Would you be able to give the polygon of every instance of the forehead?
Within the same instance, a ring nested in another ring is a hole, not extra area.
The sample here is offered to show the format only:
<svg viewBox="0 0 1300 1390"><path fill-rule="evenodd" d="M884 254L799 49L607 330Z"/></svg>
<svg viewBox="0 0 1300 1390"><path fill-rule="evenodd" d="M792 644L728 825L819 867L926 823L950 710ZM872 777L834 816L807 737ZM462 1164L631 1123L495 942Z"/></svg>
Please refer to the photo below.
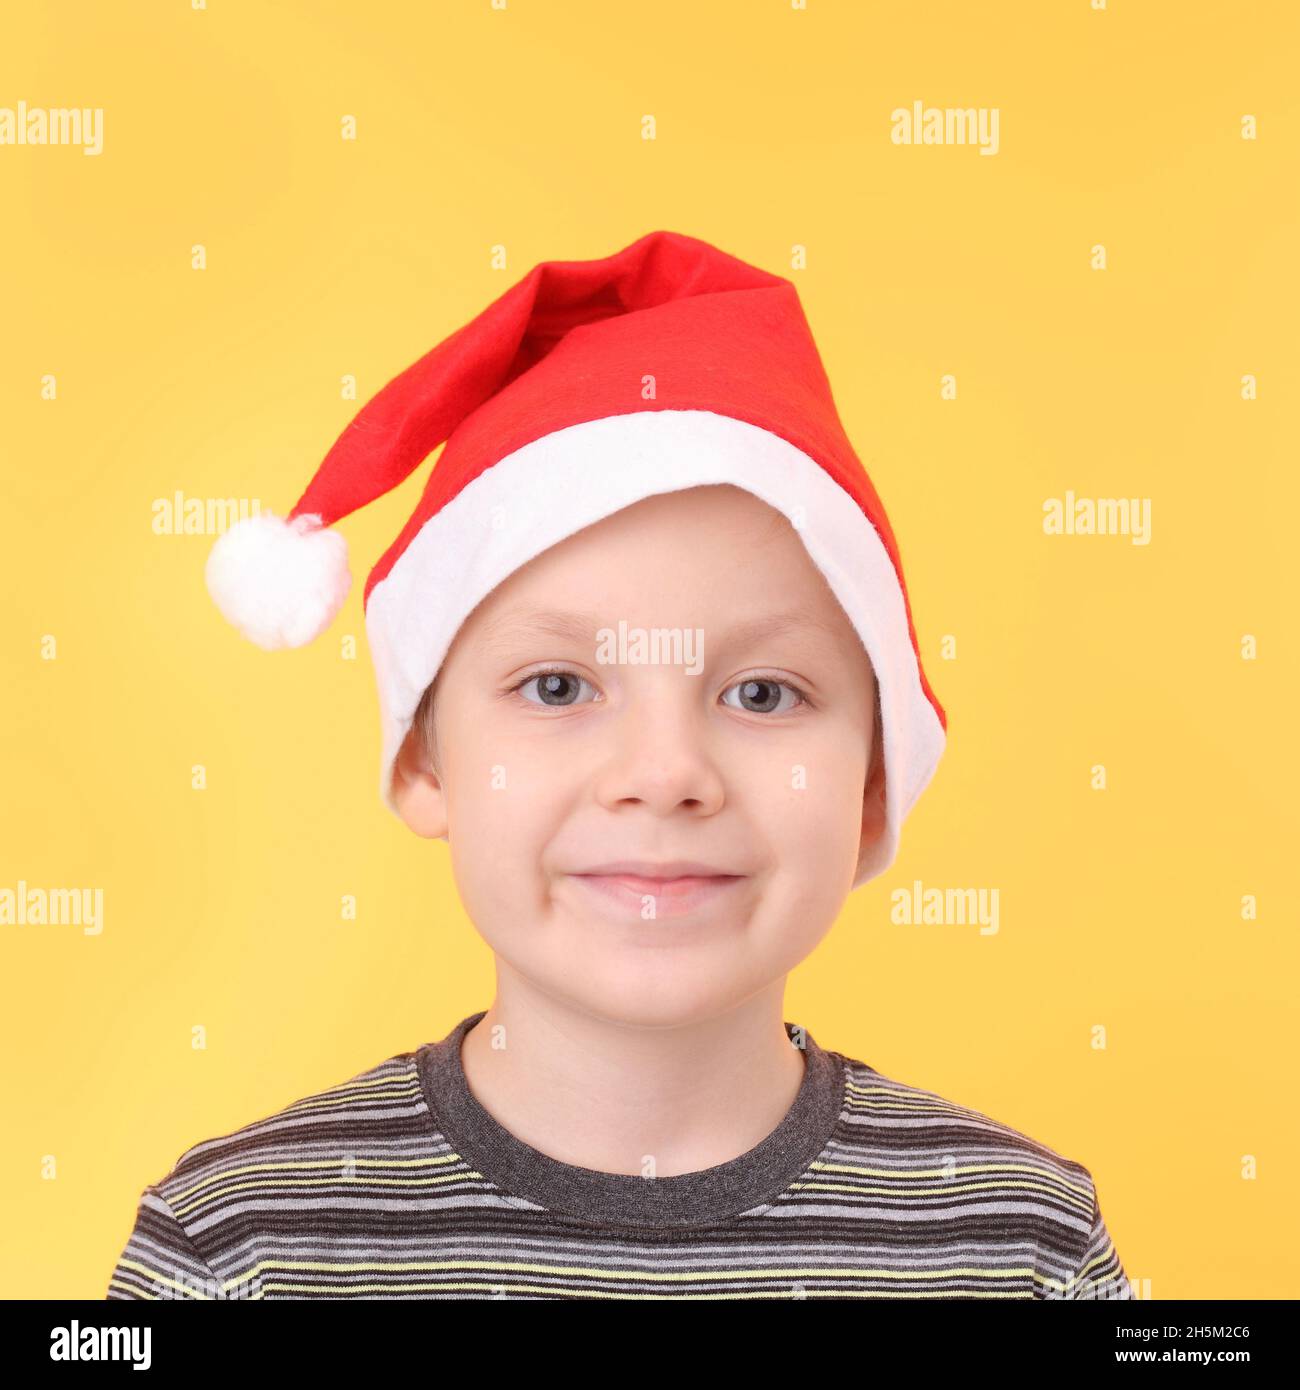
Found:
<svg viewBox="0 0 1300 1390"><path fill-rule="evenodd" d="M452 646L469 647L489 658L543 638L556 638L590 650L603 631L631 628L701 631L705 647L715 653L780 640L783 650L866 658L859 636L788 518L752 494L731 485L710 485L650 496L568 536L528 560L499 583L464 621Z"/></svg>
<svg viewBox="0 0 1300 1390"><path fill-rule="evenodd" d="M558 609L505 606L482 624L478 640L489 648L508 645L516 640L542 635L580 643L594 641L601 630L616 626L617 620L593 611L576 612ZM772 637L799 638L835 643L844 639L840 626L815 610L797 609L764 613L731 622L725 619L711 625L714 639L737 645L747 645Z"/></svg>
<svg viewBox="0 0 1300 1390"><path fill-rule="evenodd" d="M615 605L624 617L644 599L648 604L676 610L720 608L745 619L786 607L814 614L839 609L833 594L791 523L783 514L749 492L730 484L691 487L645 497L573 532L535 554L497 584L477 608L484 620L511 606L586 612L593 607ZM592 605L593 594L608 600L605 605ZM680 616L671 619L654 615L660 621L684 621Z"/></svg>

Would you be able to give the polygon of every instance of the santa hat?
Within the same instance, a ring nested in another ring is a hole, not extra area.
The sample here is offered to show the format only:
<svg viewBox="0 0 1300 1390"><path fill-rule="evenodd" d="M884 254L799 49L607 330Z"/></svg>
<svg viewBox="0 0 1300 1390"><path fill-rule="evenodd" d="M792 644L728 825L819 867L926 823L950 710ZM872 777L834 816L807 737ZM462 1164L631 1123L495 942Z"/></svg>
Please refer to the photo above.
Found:
<svg viewBox="0 0 1300 1390"><path fill-rule="evenodd" d="M205 570L210 593L225 616L263 649L302 646L331 625L350 587L346 542L332 525L400 484L439 444L446 444L411 518L371 571L364 593L365 622L377 674L382 727L381 797L394 812L390 776L423 691L432 683L458 629L480 601L517 568L570 535L648 496L710 483L746 489L786 516L856 629L872 662L879 689L885 764L885 831L859 868L855 888L893 864L903 820L932 777L946 740L946 716L922 669L899 553L880 499L845 434L794 284L689 236L660 230L601 260L542 262L480 313L382 388L344 429L287 519L264 512L239 521L217 539Z"/></svg>

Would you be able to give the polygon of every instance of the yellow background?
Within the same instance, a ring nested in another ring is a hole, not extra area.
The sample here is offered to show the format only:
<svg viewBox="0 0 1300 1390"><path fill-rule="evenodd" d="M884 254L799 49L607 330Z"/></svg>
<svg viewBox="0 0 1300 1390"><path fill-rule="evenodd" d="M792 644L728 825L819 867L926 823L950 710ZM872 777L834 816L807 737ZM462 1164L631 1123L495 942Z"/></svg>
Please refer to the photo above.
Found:
<svg viewBox="0 0 1300 1390"><path fill-rule="evenodd" d="M362 401L542 260L602 257L655 228L686 232L797 281L845 422L897 528L927 669L950 716L950 745L889 873L848 898L836 931L792 978L785 1013L828 1046L1002 1120L1091 1169L1122 1261L1153 1298L1295 1296L1296 1189L1295 554L1300 95L1294 77L1300 19L1290 3L918 3L509 0L380 3L154 0L114 6L60 2L10 7L0 52L0 106L103 106L105 149L0 147L0 552L3 556L0 886L102 886L106 927L0 927L5 1141L0 1147L0 1295L102 1297L143 1190L185 1150L444 1033L492 999L491 957L458 904L445 845L418 840L379 804L379 717L360 604L364 576L411 512L429 470L345 523L356 581L342 616L312 648L267 655L224 624L202 583L211 537L153 535L154 498L248 496L283 514ZM1152 542L1043 535L1041 503L1065 493L1152 499ZM890 111L914 103L999 108L1001 151L891 144ZM999 888L1001 928L892 926L889 894L912 883ZM357 895L359 919L340 921L342 894Z"/></svg>

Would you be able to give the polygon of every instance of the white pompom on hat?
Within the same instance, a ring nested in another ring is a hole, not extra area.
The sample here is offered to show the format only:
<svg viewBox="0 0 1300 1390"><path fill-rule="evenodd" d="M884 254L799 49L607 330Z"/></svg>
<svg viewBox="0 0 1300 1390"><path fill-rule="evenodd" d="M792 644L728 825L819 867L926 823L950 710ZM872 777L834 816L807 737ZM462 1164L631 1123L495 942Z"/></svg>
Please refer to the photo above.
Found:
<svg viewBox="0 0 1300 1390"><path fill-rule="evenodd" d="M339 532L322 527L319 515L297 515L290 521L269 512L261 512L239 520L218 538L208 557L204 576L210 593L224 617L265 651L304 646L323 633L339 613L351 586L346 540Z"/></svg>

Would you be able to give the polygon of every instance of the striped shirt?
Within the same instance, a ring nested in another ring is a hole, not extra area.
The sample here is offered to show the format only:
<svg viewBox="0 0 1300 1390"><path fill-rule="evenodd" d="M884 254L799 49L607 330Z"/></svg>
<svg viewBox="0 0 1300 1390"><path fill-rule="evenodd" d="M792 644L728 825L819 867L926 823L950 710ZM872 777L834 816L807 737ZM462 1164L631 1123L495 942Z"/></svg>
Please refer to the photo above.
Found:
<svg viewBox="0 0 1300 1390"><path fill-rule="evenodd" d="M792 1044L805 1050L805 1075L792 1106L776 1129L754 1148L719 1167L659 1178L601 1172L562 1163L523 1143L494 1119L469 1091L459 1045L483 1012L466 1017L448 1034L226 1135L191 1147L140 1198L134 1228L111 1276L107 1298L628 1299L845 1298L1127 1299L1135 1297L1106 1227L1089 1170L1002 1124L818 1045L808 1032L786 1023Z"/></svg>

